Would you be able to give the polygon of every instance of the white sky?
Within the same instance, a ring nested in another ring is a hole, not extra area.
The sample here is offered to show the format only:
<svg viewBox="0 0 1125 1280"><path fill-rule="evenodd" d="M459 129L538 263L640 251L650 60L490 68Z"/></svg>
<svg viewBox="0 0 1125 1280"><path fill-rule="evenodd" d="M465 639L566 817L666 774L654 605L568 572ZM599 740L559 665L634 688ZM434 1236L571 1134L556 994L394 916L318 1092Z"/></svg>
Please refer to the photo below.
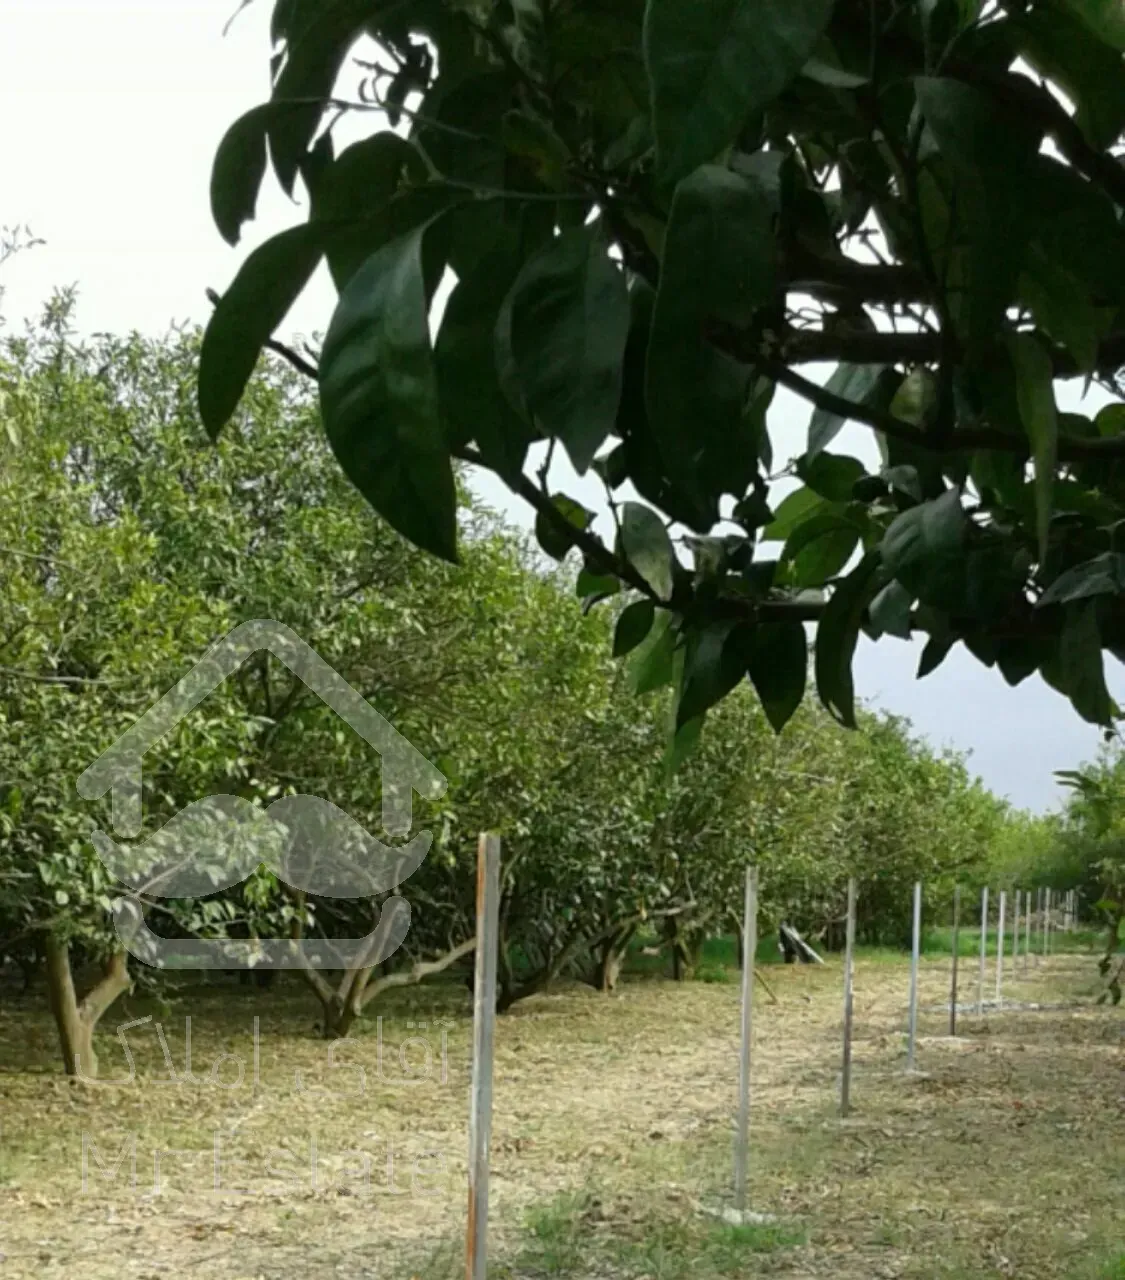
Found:
<svg viewBox="0 0 1125 1280"><path fill-rule="evenodd" d="M36 314L55 286L79 285L78 323L84 331L163 333L172 322L204 322L209 310L203 291L224 288L248 248L305 215L267 183L257 218L236 252L223 243L209 218L208 189L212 155L228 124L268 94L268 21L272 0L256 0L222 36L238 0L3 0L4 38L0 45L0 117L7 121L0 144L0 224L28 224L48 245L12 259L3 269L4 313L10 326ZM1100 736L1035 675L1015 691L958 647L924 682L913 680L920 646L886 639L877 646L862 640L856 666L856 688L863 699L908 717L933 742L972 752L971 765L993 789L1025 807L1044 808L1057 798L1052 770L1071 767L1096 753ZM334 297L326 279L319 278L284 327L285 337L325 330ZM778 398L771 421L778 460L800 452L807 412L803 406ZM522 525L530 523L526 509L489 477L478 486L485 498ZM875 464L875 448L868 433L849 427L833 447ZM558 486L599 508L600 486L559 470ZM1110 658L1112 691L1125 704L1125 679Z"/></svg>

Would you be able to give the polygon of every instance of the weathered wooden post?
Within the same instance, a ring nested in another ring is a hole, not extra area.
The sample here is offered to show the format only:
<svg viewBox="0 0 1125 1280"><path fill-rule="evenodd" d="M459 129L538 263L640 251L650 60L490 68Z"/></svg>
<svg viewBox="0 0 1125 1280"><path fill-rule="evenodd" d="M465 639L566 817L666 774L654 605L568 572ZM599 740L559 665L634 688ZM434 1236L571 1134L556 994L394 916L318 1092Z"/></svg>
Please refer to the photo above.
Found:
<svg viewBox="0 0 1125 1280"><path fill-rule="evenodd" d="M479 839L476 896L477 923L475 961L473 1047L469 1134L469 1188L465 1280L486 1280L489 1163L492 1105L492 1090L499 910L500 837L485 833Z"/></svg>
<svg viewBox="0 0 1125 1280"><path fill-rule="evenodd" d="M958 987L959 943L960 886L955 884L953 903L952 958L950 1004L949 1036L956 1036Z"/></svg>
<svg viewBox="0 0 1125 1280"><path fill-rule="evenodd" d="M753 997L754 987L754 966L757 943L758 867L750 867L746 869L742 945L743 953L741 1003L741 1040L738 1127L735 1150L735 1201L738 1212L745 1212L747 1205L747 1176L748 1164Z"/></svg>
<svg viewBox="0 0 1125 1280"><path fill-rule="evenodd" d="M912 950L910 982L909 1027L907 1063L906 1071L913 1071L915 1067L917 1028L918 998L918 986L920 951L922 892L922 882L915 882L913 897Z"/></svg>
<svg viewBox="0 0 1125 1280"><path fill-rule="evenodd" d="M845 1119L850 1112L851 1049L853 1012L853 972L856 914L856 883L854 877L848 881L844 986L843 1050L840 1099L840 1116Z"/></svg>
<svg viewBox="0 0 1125 1280"><path fill-rule="evenodd" d="M977 1015L983 1015L984 1007L984 988L987 948L988 918L988 905L989 891L987 885L982 891L979 961Z"/></svg>

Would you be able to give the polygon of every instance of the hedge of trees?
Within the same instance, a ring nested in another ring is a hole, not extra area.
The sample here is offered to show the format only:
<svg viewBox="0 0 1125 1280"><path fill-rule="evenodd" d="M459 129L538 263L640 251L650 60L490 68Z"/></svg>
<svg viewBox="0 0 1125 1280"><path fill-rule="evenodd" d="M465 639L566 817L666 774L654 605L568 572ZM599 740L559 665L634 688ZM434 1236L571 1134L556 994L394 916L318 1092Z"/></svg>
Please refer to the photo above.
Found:
<svg viewBox="0 0 1125 1280"><path fill-rule="evenodd" d="M67 1070L94 1073L96 1022L128 986L158 976L123 956L108 915L117 890L88 840L93 826L108 827L108 804L79 799L75 778L219 637L244 620L267 617L290 625L448 776L447 795L415 814L436 835L430 856L401 888L414 918L405 946L385 964L339 974L305 973L328 1035L343 1035L385 989L464 962L472 945L475 836L483 827L501 832L505 845L500 1000L504 1008L565 974L610 989L638 932L655 933L688 968L706 936L732 928L748 859L763 867L764 914L820 935L840 917L847 876L864 881L862 936L896 941L906 929L910 883L919 876L935 889L978 866L1013 816L969 775L962 759L926 748L899 719L864 712L857 735L807 701L778 736L747 684L717 706L693 751L675 731L669 694L653 676L663 657L652 635L618 663L631 631L623 607L583 608L590 586L569 562L553 565L461 488L458 509L463 562L456 567L419 552L378 518L341 473L323 439L315 399L285 363L267 363L254 378L233 425L216 447L208 442L194 408L199 336L73 338L68 298L51 305L41 326L0 344L0 954L46 976ZM282 794L324 794L377 831L381 804L378 757L267 654L245 666L145 759L145 834L202 795L229 791L263 806ZM381 903L304 897L262 868L237 888L191 900L142 899L140 905L153 931L187 938L367 933Z"/></svg>

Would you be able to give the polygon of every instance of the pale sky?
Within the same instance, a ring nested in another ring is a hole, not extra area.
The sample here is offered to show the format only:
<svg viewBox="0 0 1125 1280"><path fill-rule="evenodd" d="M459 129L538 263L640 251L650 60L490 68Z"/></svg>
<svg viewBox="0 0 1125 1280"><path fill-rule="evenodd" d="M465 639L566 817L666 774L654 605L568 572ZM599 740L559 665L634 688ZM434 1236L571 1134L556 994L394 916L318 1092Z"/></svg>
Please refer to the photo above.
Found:
<svg viewBox="0 0 1125 1280"><path fill-rule="evenodd" d="M224 244L210 220L208 189L211 160L224 130L239 114L268 96L268 22L272 0L257 0L222 34L238 0L3 0L3 39L0 43L0 116L6 123L0 148L0 225L27 224L48 244L8 262L0 275L9 327L36 313L55 286L79 285L78 325L84 331L163 333L172 322L205 322L209 309L204 290L224 288L247 250L305 215L267 182L257 217L237 251ZM1063 699L1034 676L1014 691L958 647L935 673L920 682L913 679L921 644L862 641L856 664L856 690L865 701L908 717L929 741L971 752L970 766L995 790L1022 806L1045 809L1058 798L1052 771L1072 767L1097 753L1100 731L1082 722ZM326 329L334 297L329 282L320 277L281 330L286 338ZM802 404L779 397L770 417L777 459L800 453L808 413ZM487 500L521 525L531 524L526 508L489 476L477 486ZM850 426L833 447L876 465L870 434ZM599 507L600 487L560 468L556 483L592 507ZM1111 691L1125 704L1125 680L1117 663L1107 656ZM1067 407L1076 407L1074 385L1066 389Z"/></svg>

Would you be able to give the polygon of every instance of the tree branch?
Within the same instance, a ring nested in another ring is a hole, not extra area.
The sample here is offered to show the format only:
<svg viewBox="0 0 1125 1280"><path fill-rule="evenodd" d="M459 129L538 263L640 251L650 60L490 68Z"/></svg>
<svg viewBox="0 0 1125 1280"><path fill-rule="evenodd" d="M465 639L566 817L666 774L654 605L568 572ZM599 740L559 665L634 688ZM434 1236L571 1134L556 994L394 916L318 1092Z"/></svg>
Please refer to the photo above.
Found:
<svg viewBox="0 0 1125 1280"><path fill-rule="evenodd" d="M475 936L468 939L438 958L430 961L417 961L411 968L394 972L366 986L355 1001L357 1014L373 999L386 990L397 987L416 984L425 978L441 972L475 950L476 940Z"/></svg>

